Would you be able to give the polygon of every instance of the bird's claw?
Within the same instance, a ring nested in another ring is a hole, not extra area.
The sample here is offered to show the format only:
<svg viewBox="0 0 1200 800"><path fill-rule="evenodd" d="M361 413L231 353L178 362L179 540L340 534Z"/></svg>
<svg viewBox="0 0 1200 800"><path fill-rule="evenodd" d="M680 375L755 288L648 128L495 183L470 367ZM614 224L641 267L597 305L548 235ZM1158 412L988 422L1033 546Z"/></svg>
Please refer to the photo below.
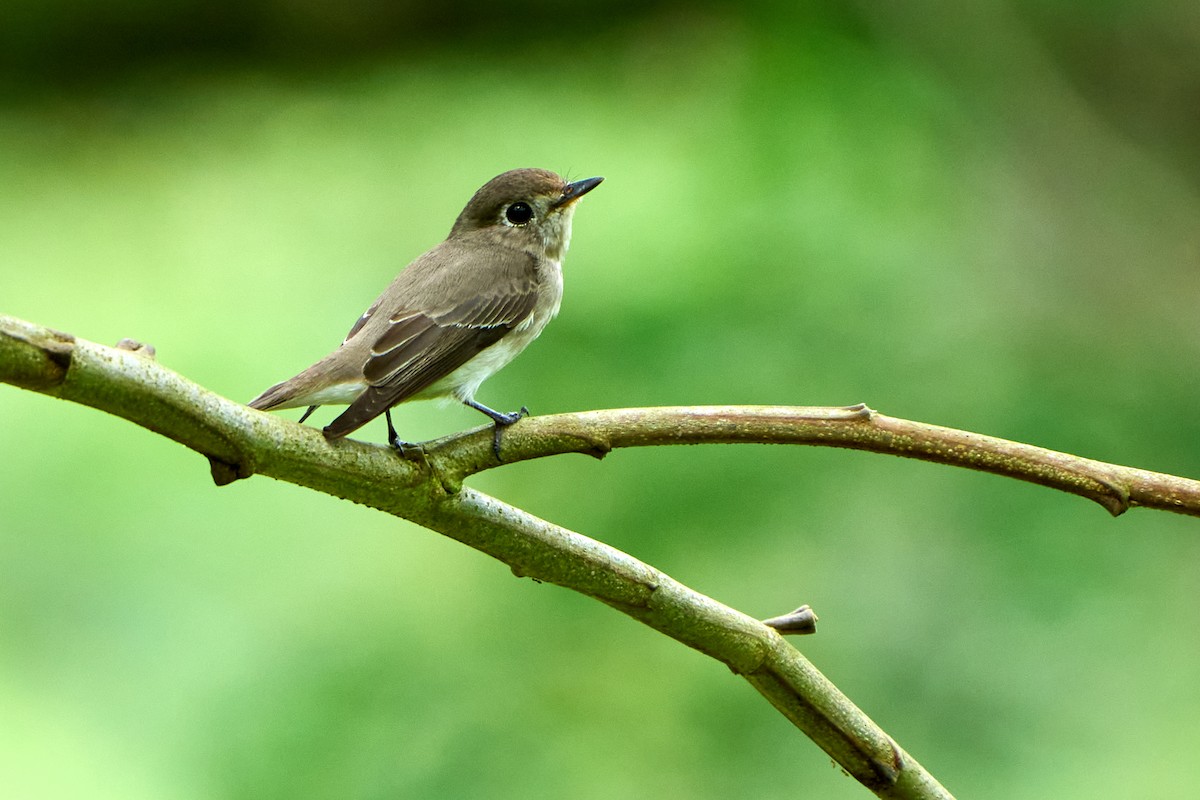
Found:
<svg viewBox="0 0 1200 800"><path fill-rule="evenodd" d="M420 444L407 442L402 440L397 437L391 437L389 444L401 457L407 460L422 460L425 456L424 448Z"/></svg>
<svg viewBox="0 0 1200 800"><path fill-rule="evenodd" d="M500 450L500 445L501 433L504 428L515 423L530 413L527 407L522 406L519 411L499 414L494 418L493 439L493 452L496 457L497 461L503 461Z"/></svg>
<svg viewBox="0 0 1200 800"><path fill-rule="evenodd" d="M503 413L499 413L495 419L496 425L502 427L513 424L522 418L530 415L528 407L522 406L519 411Z"/></svg>

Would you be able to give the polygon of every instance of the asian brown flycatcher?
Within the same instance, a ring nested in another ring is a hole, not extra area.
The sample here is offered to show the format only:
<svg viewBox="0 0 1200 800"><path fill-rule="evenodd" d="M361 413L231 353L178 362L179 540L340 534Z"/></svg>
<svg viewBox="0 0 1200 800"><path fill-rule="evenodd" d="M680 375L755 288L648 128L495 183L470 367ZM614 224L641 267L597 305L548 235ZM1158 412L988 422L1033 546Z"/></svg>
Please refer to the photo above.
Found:
<svg viewBox="0 0 1200 800"><path fill-rule="evenodd" d="M489 416L495 423L494 449L499 458L499 431L528 412L498 412L473 399L481 383L509 362L532 342L559 310L563 289L561 263L568 247L576 201L603 181L597 177L569 183L552 171L519 168L502 174L480 187L457 218L446 240L410 263L353 326L341 346L294 377L268 389L248 404L264 411L308 406L301 423L321 404L348 404L348 408L322 430L329 441L342 438L383 413L387 419L389 443L403 452L404 444L397 436L390 417L390 408L408 400L451 397Z"/></svg>

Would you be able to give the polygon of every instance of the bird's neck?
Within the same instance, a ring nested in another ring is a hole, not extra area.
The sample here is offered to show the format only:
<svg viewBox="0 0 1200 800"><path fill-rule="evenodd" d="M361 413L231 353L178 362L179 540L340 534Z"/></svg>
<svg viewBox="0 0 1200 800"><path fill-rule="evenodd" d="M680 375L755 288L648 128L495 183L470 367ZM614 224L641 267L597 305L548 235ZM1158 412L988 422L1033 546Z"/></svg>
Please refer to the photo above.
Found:
<svg viewBox="0 0 1200 800"><path fill-rule="evenodd" d="M543 223L539 231L541 235L542 243L546 257L560 264L568 249L572 231L572 221L574 210L571 206L558 213L550 215Z"/></svg>

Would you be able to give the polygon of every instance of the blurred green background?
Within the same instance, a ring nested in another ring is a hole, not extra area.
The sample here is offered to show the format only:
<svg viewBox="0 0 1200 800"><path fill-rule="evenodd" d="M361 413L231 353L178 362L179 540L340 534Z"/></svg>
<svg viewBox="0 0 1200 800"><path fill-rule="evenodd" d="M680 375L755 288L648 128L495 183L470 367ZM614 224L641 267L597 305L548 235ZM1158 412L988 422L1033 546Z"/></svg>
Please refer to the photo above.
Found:
<svg viewBox="0 0 1200 800"><path fill-rule="evenodd" d="M1200 477L1200 148L1200 6L1182 1L911 3L490 4L348 3L8 0L0 32L0 311L110 344L126 336L155 344L160 362L229 397L245 400L324 354L403 264L442 238L470 193L498 172L525 165L608 179L578 210L562 315L524 356L483 387L482 402L538 412L697 403L869 404L885 413L955 426L1148 469ZM367 509L259 477L217 490L201 457L113 417L3 385L0 407L0 783L19 798L772 797L860 798L868 795L725 668L584 597L524 580L463 546ZM995 477L875 455L808 448L701 447L616 452L602 462L570 456L488 472L471 485L632 553L715 598L761 618L810 602L822 617L820 634L797 644L839 686L961 798L1189 796L1200 777L1200 529L1196 520L1137 509L1117 521L1082 499ZM396 415L402 434L420 439L479 424L476 413L423 403Z"/></svg>

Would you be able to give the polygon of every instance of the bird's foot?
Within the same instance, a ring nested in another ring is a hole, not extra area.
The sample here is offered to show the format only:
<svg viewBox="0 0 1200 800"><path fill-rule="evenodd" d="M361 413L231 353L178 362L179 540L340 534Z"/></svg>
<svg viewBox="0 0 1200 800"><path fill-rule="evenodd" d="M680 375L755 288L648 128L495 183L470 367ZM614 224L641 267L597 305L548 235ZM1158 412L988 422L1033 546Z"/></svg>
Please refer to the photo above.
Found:
<svg viewBox="0 0 1200 800"><path fill-rule="evenodd" d="M513 424L530 413L527 407L523 406L519 411L511 412L500 412L483 405L473 400L463 400L465 404L483 413L492 419L494 423L493 440L493 451L498 461L503 461L500 450L500 439L503 428Z"/></svg>
<svg viewBox="0 0 1200 800"><path fill-rule="evenodd" d="M520 420L522 418L529 415L529 409L523 405L519 411L505 413L497 411L493 417L494 423L492 449L497 461L502 462L503 460L500 449L501 441L501 434L504 429Z"/></svg>
<svg viewBox="0 0 1200 800"><path fill-rule="evenodd" d="M402 457L408 460L425 460L426 455L423 446L419 444L407 442L400 439L396 431L392 422L389 409L385 413L388 431L388 444Z"/></svg>
<svg viewBox="0 0 1200 800"><path fill-rule="evenodd" d="M404 441L396 437L389 439L389 445L393 449L403 458L407 460L417 461L424 460L426 456L424 448L420 443L413 443Z"/></svg>
<svg viewBox="0 0 1200 800"><path fill-rule="evenodd" d="M504 427L513 424L522 418L530 415L528 407L522 406L520 410L513 412L495 412L491 415L497 426Z"/></svg>

